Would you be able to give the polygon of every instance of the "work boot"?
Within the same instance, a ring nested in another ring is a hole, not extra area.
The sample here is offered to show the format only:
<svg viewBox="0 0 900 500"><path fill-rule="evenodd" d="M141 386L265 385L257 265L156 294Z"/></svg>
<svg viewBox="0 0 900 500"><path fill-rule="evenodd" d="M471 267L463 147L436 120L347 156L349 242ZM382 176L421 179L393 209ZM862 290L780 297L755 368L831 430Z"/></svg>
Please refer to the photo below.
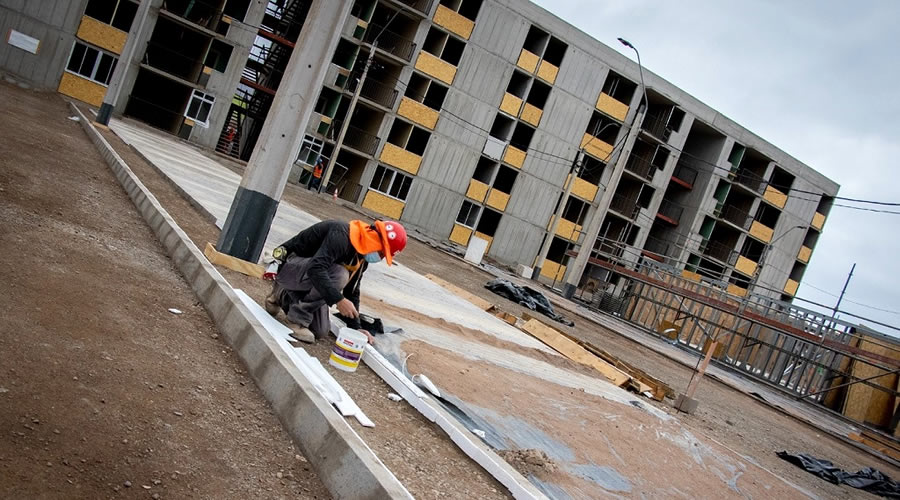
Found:
<svg viewBox="0 0 900 500"><path fill-rule="evenodd" d="M294 339L301 342L309 344L314 344L316 340L315 336L312 331L308 328L297 325L289 322L289 326L292 331L289 335Z"/></svg>
<svg viewBox="0 0 900 500"><path fill-rule="evenodd" d="M266 297L264 303L264 307L267 313L274 317L276 317L278 313L281 309L278 299L278 285L274 284L271 292Z"/></svg>

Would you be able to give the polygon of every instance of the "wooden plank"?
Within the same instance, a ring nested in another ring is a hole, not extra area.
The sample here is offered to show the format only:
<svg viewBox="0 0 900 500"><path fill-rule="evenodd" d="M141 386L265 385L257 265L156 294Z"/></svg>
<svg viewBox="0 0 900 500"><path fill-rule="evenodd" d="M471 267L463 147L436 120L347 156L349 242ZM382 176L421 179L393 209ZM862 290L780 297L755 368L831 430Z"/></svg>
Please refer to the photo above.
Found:
<svg viewBox="0 0 900 500"><path fill-rule="evenodd" d="M879 440L873 439L866 434L851 433L847 436L853 440L863 444L881 453L897 460L900 460L900 451L893 447L885 444Z"/></svg>
<svg viewBox="0 0 900 500"><path fill-rule="evenodd" d="M264 272L264 268L257 264L248 262L217 251L212 244L208 242L205 249L204 254L210 262L216 265L221 266L246 275L257 278L262 278Z"/></svg>
<svg viewBox="0 0 900 500"><path fill-rule="evenodd" d="M610 364L600 359L555 329L535 319L530 319L520 328L571 360L595 369L616 385L621 387L629 383L633 379L629 375Z"/></svg>
<svg viewBox="0 0 900 500"><path fill-rule="evenodd" d="M432 274L426 274L425 276L432 281L464 299L472 303L481 309L486 311L495 306L491 302L467 291L440 278Z"/></svg>
<svg viewBox="0 0 900 500"><path fill-rule="evenodd" d="M889 425L893 412L895 403L893 395L887 392L878 390L868 385L856 383L850 386L848 390L844 414L850 418L862 422L868 422L876 426L885 427ZM851 375L856 378L863 379L887 372L857 360L852 365ZM893 355L893 352L888 352L888 348L874 342L868 337L862 337L859 347L873 353L884 355ZM892 390L897 386L897 374L892 374L870 381L876 384Z"/></svg>

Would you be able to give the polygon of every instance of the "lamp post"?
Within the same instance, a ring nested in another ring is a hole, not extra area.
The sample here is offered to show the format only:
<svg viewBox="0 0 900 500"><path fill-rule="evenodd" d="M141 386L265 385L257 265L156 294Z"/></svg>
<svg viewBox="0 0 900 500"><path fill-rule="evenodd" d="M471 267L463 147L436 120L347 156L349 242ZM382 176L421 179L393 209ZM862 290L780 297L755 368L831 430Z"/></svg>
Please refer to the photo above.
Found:
<svg viewBox="0 0 900 500"><path fill-rule="evenodd" d="M630 48L635 51L637 57L637 61L639 69L639 74L641 83L642 93L643 91L645 105L649 108L649 100L647 96L645 83L643 77L642 66L639 52L635 46L628 41L621 37L618 37L617 40L625 46Z"/></svg>

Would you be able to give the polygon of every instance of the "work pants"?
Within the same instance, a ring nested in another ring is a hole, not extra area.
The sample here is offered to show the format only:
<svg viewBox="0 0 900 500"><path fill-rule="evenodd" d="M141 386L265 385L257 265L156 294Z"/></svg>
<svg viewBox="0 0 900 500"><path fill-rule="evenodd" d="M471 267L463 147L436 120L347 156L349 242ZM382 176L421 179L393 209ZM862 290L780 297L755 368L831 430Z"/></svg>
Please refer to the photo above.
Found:
<svg viewBox="0 0 900 500"><path fill-rule="evenodd" d="M273 290L275 300L287 317L288 321L309 329L319 339L327 337L330 329L329 307L325 300L311 282L307 274L310 258L291 256L281 267L277 275ZM334 263L328 271L332 281L340 291L349 283L350 276L348 271L344 266Z"/></svg>

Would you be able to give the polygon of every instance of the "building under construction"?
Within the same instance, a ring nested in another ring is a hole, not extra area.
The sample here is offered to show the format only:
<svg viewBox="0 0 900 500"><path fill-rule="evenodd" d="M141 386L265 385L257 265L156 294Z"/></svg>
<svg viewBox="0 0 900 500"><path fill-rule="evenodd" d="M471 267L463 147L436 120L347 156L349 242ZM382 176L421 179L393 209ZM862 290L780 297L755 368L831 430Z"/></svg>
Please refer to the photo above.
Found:
<svg viewBox="0 0 900 500"><path fill-rule="evenodd" d="M656 266L740 297L750 292L788 302L796 293L838 189L837 184L650 72L629 59L526 0L356 0L350 10L321 87L314 90L317 106L308 124L295 166L301 182L318 159L336 157L337 167L326 189L367 209L400 220L432 238L466 248L475 237L486 241L488 256L509 266L539 267L543 279L595 304L622 293L623 280L616 267ZM129 0L55 0L42 2L2 2L2 29L9 34L0 52L0 69L32 83L99 106L129 35L137 45L115 112L167 131L198 145L248 161L296 44L313 0L151 0L148 17L135 23L140 2ZM551 238L545 261L539 262L544 239ZM345 122L348 132L337 150L335 142ZM371 52L375 58L363 80L362 71ZM549 235L555 213L562 213L554 233ZM358 92L358 103L350 110L351 98Z"/></svg>

